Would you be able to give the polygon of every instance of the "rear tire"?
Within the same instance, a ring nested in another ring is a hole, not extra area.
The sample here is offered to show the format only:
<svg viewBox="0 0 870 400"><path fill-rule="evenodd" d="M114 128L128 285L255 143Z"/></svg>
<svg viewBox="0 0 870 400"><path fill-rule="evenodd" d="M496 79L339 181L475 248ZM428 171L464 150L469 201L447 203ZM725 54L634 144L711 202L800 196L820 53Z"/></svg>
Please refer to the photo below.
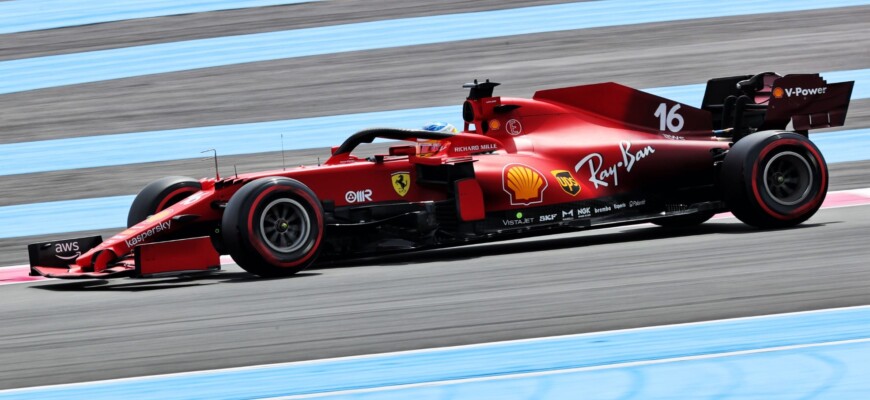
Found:
<svg viewBox="0 0 870 400"><path fill-rule="evenodd" d="M169 176L154 181L145 186L137 195L134 200L128 213L127 224L128 228L138 223L178 202L202 189L201 183L193 178L177 176Z"/></svg>
<svg viewBox="0 0 870 400"><path fill-rule="evenodd" d="M746 224L762 228L779 228L797 225L807 220L820 208L826 196L828 185L828 171L825 161L817 147L805 137L794 133L769 131L752 134L737 142L728 153L722 166L720 183L724 200L735 216Z"/></svg>
<svg viewBox="0 0 870 400"><path fill-rule="evenodd" d="M307 186L291 178L261 178L247 184L234 195L227 204L222 220L223 243L235 262L246 271L264 277L278 277L292 275L313 264L320 250L324 227L323 210L316 196Z"/></svg>

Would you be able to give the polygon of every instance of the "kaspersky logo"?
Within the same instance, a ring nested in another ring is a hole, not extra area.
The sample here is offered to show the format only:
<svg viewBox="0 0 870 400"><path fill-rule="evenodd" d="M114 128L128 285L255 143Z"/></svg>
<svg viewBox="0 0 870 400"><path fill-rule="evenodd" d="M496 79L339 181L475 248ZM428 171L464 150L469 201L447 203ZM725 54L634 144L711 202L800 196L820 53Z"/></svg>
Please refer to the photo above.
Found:
<svg viewBox="0 0 870 400"><path fill-rule="evenodd" d="M167 220L148 230L136 236L125 241L126 245L131 248L136 245L140 244L150 237L158 233L162 232L167 231L171 228L171 224L172 220Z"/></svg>
<svg viewBox="0 0 870 400"><path fill-rule="evenodd" d="M548 186L546 178L538 171L528 166L521 164L507 164L503 170L503 189L510 197L510 203L513 205L528 205L542 202L544 192Z"/></svg>
<svg viewBox="0 0 870 400"><path fill-rule="evenodd" d="M804 96L816 95L825 93L827 88L825 85L824 87L810 88L794 87L796 88L787 88L775 87L772 91L773 97L778 99L783 97Z"/></svg>

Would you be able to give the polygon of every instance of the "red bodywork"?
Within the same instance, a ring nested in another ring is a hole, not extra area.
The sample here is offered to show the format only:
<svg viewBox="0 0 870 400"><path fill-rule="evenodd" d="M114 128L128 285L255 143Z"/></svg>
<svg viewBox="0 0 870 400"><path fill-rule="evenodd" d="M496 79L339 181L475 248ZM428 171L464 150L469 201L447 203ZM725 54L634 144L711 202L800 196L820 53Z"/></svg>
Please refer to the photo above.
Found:
<svg viewBox="0 0 870 400"><path fill-rule="evenodd" d="M67 271L35 267L40 273L60 277L96 277L124 271L130 276L213 269L217 252L202 251L202 238L195 252L208 260L198 264L189 256L185 263L169 262L161 269L151 262L146 273L136 273L135 248L156 242L149 255L161 253L161 239L192 224L218 229L224 206L244 184L266 177L290 177L309 187L323 204L334 232L357 221L340 216L355 210L405 205L454 204L453 213L429 215L431 230L449 230L453 239L414 239L415 248L496 237L501 234L560 228L581 228L665 217L700 209L725 211L715 192L717 163L733 142L726 130L714 131L714 111L700 109L613 83L599 84L539 91L530 99L492 97L492 87L468 98L465 105L466 131L448 138L429 139L426 146L438 148L436 153L424 156L417 150L423 140L412 131L387 154L370 159L356 158L347 149L333 148L333 155L322 165L244 174L222 179L203 179L201 190L100 243L77 258ZM177 244L164 245L166 260L177 258L185 249ZM364 222L377 227L385 225L372 216ZM836 89L832 83L827 90L829 96L842 95ZM393 181L408 182L407 189ZM324 240L331 240L329 230Z"/></svg>

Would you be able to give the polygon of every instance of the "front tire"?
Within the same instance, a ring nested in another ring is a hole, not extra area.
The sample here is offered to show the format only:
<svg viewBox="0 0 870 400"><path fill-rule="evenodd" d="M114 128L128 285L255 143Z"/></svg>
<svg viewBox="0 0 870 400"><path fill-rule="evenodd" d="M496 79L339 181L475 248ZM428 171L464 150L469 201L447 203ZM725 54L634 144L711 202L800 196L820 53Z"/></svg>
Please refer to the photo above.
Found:
<svg viewBox="0 0 870 400"><path fill-rule="evenodd" d="M178 202L202 189L201 183L193 178L177 176L169 176L154 181L145 186L137 195L134 200L128 213L127 224L128 228L138 223Z"/></svg>
<svg viewBox="0 0 870 400"><path fill-rule="evenodd" d="M723 162L720 181L724 199L734 215L746 224L762 228L779 228L797 225L807 220L820 208L826 196L828 185L828 171L825 161L817 147L804 136L787 132L760 132L748 136L734 144Z"/></svg>
<svg viewBox="0 0 870 400"><path fill-rule="evenodd" d="M222 220L223 243L235 262L246 271L264 277L276 277L292 275L313 264L320 250L324 227L323 210L316 196L307 186L291 178L261 178L247 184L234 195L227 204Z"/></svg>

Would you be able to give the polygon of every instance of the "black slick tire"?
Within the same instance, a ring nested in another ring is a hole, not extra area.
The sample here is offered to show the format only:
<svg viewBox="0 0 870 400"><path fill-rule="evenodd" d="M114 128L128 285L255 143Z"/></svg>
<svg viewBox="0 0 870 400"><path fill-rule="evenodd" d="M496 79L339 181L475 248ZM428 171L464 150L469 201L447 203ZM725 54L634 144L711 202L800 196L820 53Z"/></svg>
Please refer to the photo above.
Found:
<svg viewBox="0 0 870 400"><path fill-rule="evenodd" d="M775 131L766 131L752 134L735 143L723 162L720 178L720 185L723 198L733 214L744 223L761 228L780 228L794 226L807 220L820 208L826 196L828 185L828 171L825 161L817 147L807 138L796 133Z"/></svg>
<svg viewBox="0 0 870 400"><path fill-rule="evenodd" d="M202 189L201 183L193 178L177 176L169 176L154 181L145 186L137 195L134 200L128 213L127 224L128 228L138 223L180 201L194 193Z"/></svg>
<svg viewBox="0 0 870 400"><path fill-rule="evenodd" d="M320 250L324 231L324 222L322 206L314 193L301 182L288 178L275 177L261 179L248 183L232 196L226 207L222 220L223 243L235 262L246 271L262 277L278 277L292 275L314 264Z"/></svg>

